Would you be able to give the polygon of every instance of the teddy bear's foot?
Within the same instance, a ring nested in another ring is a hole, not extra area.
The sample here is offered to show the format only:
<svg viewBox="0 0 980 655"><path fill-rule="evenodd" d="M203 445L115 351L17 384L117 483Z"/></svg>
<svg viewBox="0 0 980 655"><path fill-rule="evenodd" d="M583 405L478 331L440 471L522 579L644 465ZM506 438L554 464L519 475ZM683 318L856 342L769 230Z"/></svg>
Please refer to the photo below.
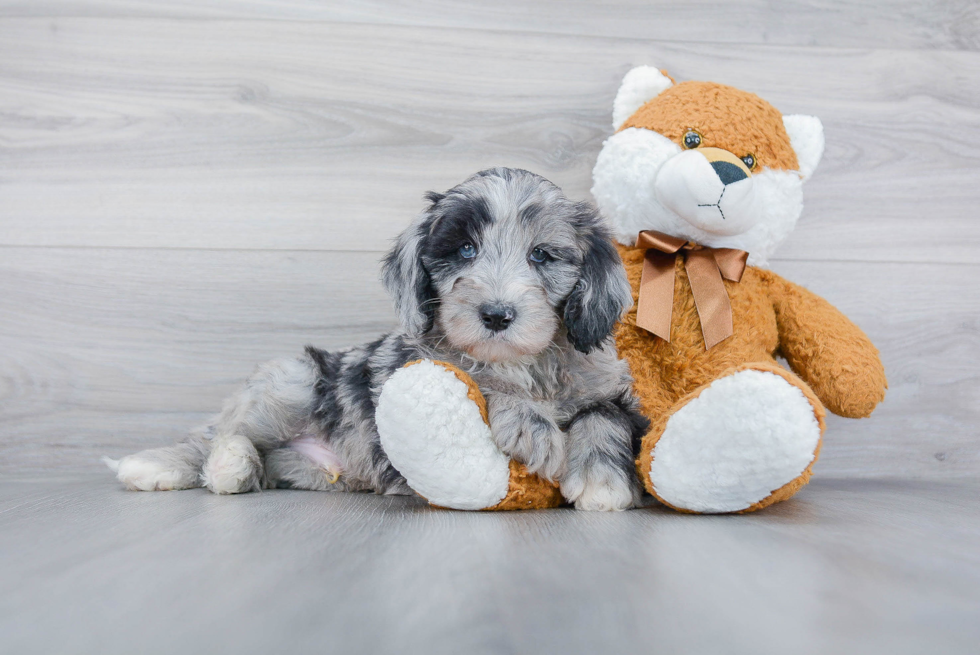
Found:
<svg viewBox="0 0 980 655"><path fill-rule="evenodd" d="M422 360L410 364L393 374L383 387L376 412L376 422L382 445L392 464L405 478L411 488L434 505L448 508L472 510L554 507L561 503L561 496L556 484L540 479L502 453L493 441L487 422L486 403L476 384L462 371L445 363Z"/></svg>
<svg viewBox="0 0 980 655"><path fill-rule="evenodd" d="M669 506L685 511L707 513L754 511L790 497L807 482L818 453L824 426L824 410L818 399L802 381L778 366L763 363L744 366L698 389L680 401L670 413L659 434L651 433L645 440L639 468L646 473L647 490Z"/></svg>

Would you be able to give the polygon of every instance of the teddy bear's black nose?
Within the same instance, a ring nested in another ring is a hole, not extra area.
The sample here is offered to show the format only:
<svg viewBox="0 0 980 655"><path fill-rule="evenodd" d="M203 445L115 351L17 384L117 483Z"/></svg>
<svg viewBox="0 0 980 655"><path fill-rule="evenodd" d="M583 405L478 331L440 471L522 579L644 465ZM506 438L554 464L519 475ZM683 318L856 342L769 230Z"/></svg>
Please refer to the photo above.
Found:
<svg viewBox="0 0 980 655"><path fill-rule="evenodd" d="M746 173L739 167L731 163L724 161L715 161L710 164L724 185L728 185L747 178Z"/></svg>

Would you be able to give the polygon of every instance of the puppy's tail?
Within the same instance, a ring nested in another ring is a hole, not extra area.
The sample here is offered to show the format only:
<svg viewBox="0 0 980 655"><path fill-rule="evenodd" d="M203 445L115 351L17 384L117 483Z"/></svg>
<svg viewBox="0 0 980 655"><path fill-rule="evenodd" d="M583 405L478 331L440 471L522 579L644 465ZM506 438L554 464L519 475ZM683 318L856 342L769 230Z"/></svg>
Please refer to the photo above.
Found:
<svg viewBox="0 0 980 655"><path fill-rule="evenodd" d="M112 459L107 456L102 456L101 460L113 473L118 473L120 462L120 460L116 460Z"/></svg>

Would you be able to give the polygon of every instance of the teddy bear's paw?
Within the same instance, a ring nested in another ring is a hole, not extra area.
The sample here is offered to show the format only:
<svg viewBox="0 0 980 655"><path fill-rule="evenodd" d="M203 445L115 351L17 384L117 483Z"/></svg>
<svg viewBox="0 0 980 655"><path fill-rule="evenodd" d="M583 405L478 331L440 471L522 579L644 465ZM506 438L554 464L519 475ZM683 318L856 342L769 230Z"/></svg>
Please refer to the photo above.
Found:
<svg viewBox="0 0 980 655"><path fill-rule="evenodd" d="M376 412L376 422L382 445L393 466L403 475L412 489L433 504L447 508L475 510L494 506L507 495L510 476L510 460L497 447L469 386L450 369L428 360L423 360L396 371L383 386Z"/></svg>
<svg viewBox="0 0 980 655"><path fill-rule="evenodd" d="M704 513L735 512L764 506L773 500L774 492L780 491L778 499L789 497L798 487L789 484L799 480L804 483L819 446L822 428L814 406L801 389L782 374L748 368L716 380L674 413L653 448L649 481L657 497L675 508Z"/></svg>

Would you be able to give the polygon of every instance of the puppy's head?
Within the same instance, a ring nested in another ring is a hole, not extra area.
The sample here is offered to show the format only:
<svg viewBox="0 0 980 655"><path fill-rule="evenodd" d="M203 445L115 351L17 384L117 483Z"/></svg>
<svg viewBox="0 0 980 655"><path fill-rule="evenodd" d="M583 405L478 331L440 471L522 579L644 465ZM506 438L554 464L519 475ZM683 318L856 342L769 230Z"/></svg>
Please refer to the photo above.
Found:
<svg viewBox="0 0 980 655"><path fill-rule="evenodd" d="M508 361L540 353L564 333L575 348L586 353L599 346L609 335L615 322L631 303L630 290L618 256L593 206L568 200L556 186L541 177L523 170L499 168L481 172L443 194L428 193L429 206L401 236L383 262L383 283L393 297L404 329L419 336L437 328L451 346L481 361Z"/></svg>

